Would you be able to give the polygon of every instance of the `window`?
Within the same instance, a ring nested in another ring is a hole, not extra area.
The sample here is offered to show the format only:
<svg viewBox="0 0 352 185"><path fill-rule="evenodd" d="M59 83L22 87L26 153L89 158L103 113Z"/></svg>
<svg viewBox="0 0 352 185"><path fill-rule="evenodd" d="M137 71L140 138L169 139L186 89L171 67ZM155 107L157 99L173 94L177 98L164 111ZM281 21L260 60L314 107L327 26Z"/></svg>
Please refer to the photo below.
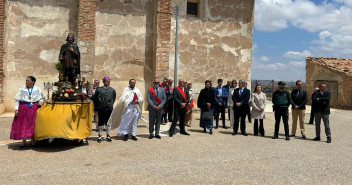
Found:
<svg viewBox="0 0 352 185"><path fill-rule="evenodd" d="M194 16L198 16L198 3L191 2L187 2L187 14L190 15Z"/></svg>

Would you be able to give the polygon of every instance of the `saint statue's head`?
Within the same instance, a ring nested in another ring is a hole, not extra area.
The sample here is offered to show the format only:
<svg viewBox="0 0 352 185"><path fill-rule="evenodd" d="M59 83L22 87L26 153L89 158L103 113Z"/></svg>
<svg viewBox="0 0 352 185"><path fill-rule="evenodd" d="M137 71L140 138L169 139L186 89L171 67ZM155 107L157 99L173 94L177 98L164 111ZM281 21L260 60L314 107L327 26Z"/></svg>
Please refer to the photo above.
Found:
<svg viewBox="0 0 352 185"><path fill-rule="evenodd" d="M70 35L69 33L66 39L67 42L73 43L74 41L74 35L70 33Z"/></svg>

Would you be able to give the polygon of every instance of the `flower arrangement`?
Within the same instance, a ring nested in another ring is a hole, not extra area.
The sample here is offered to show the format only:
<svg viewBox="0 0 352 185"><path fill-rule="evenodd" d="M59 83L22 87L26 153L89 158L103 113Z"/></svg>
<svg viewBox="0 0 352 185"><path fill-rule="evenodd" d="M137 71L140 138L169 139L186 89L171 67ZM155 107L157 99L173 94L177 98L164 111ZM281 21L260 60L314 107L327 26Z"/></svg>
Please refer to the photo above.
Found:
<svg viewBox="0 0 352 185"><path fill-rule="evenodd" d="M69 82L60 82L55 84L57 86L57 90L55 92L54 90L52 96L53 100L54 101L75 101L77 96L81 94L78 89Z"/></svg>

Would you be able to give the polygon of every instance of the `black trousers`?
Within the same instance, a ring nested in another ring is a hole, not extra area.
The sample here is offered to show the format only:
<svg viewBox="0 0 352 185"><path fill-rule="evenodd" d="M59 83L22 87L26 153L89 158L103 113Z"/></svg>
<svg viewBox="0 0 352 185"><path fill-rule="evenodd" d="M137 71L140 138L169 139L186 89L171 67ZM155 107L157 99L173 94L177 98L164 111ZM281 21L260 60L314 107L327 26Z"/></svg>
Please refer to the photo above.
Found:
<svg viewBox="0 0 352 185"><path fill-rule="evenodd" d="M289 114L288 107L279 107L275 108L275 130L274 135L277 136L278 136L280 125L280 121L282 116L283 124L284 124L285 136L289 136L289 127L288 122Z"/></svg>
<svg viewBox="0 0 352 185"><path fill-rule="evenodd" d="M219 118L221 112L221 117L223 125L224 127L225 125L225 107L223 106L218 107L220 106L218 106L216 110L216 115L215 113L216 118L215 116L216 122L216 126L218 126Z"/></svg>
<svg viewBox="0 0 352 185"><path fill-rule="evenodd" d="M185 120L186 112L186 108L182 109L180 107L176 107L174 108L175 112L174 110L174 115L171 127L170 128L170 132L174 133L174 131L176 127L177 121L180 120L179 124L180 132L181 133L185 132Z"/></svg>
<svg viewBox="0 0 352 185"><path fill-rule="evenodd" d="M251 114L250 107L248 106L247 110L247 114L248 118L247 116L248 122L251 122Z"/></svg>
<svg viewBox="0 0 352 185"><path fill-rule="evenodd" d="M246 115L247 111L246 113L246 108L241 108L234 110L235 118L233 131L237 133L238 132L239 124L239 120L241 117L241 132L242 134L246 133L246 125L245 121Z"/></svg>
<svg viewBox="0 0 352 185"><path fill-rule="evenodd" d="M314 122L314 117L315 119L314 113L312 110L310 114L310 119L309 124L313 124Z"/></svg>
<svg viewBox="0 0 352 185"><path fill-rule="evenodd" d="M112 110L108 110L101 109L97 111L99 112L98 113L99 121L98 126L102 126L106 125L112 112Z"/></svg>
<svg viewBox="0 0 352 185"><path fill-rule="evenodd" d="M167 103L165 103L164 107L165 113L162 114L162 118L161 121L165 123L167 123L167 119L168 109Z"/></svg>
<svg viewBox="0 0 352 185"><path fill-rule="evenodd" d="M254 135L258 135L258 120L259 120L260 124L259 127L259 131L260 135L264 136L265 134L265 132L263 124L263 119L259 119L254 119Z"/></svg>
<svg viewBox="0 0 352 185"><path fill-rule="evenodd" d="M168 121L171 122L173 121L173 99L169 99L167 103L168 103Z"/></svg>

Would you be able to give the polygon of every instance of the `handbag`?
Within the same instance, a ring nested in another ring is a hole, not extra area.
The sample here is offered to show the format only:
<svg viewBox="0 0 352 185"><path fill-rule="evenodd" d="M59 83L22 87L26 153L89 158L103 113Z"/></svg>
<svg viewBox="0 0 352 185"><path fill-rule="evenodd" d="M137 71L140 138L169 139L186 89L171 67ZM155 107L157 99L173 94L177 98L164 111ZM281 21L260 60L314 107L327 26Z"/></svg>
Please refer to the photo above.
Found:
<svg viewBox="0 0 352 185"><path fill-rule="evenodd" d="M211 121L213 118L213 113L209 111L205 112L203 112L203 115L202 113L200 120L203 121Z"/></svg>

